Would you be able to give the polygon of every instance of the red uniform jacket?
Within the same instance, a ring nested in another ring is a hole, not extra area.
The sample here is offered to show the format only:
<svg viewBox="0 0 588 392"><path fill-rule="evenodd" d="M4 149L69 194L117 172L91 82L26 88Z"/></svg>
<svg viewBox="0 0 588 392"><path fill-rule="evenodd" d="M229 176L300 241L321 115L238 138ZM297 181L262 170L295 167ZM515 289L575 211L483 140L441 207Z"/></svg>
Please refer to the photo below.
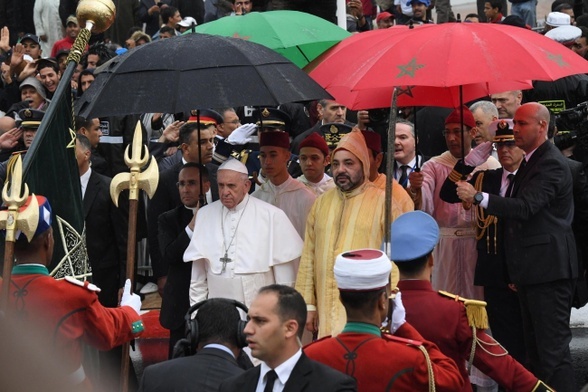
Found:
<svg viewBox="0 0 588 392"><path fill-rule="evenodd" d="M38 327L48 341L48 346L69 361L63 367L73 372L81 368L82 354L82 344L86 343L100 350L109 350L132 339L144 329L140 317L131 307L107 308L100 305L96 292L64 280L56 280L49 275L46 268L40 265L18 265L13 270L10 284L9 317L15 317L20 321Z"/></svg>
<svg viewBox="0 0 588 392"><path fill-rule="evenodd" d="M457 363L463 377L466 382L461 391L473 391L467 373L466 364L469 359L473 340L473 331L468 321L464 304L442 295L433 290L430 282L422 280L402 280L398 283L406 313L406 320L410 323L422 334L424 338L435 343L444 354L451 358ZM494 339L481 330L477 330L476 335L482 346L476 349L473 363L477 368L490 377L507 390L521 392L532 391L538 382L537 378L509 355Z"/></svg>
<svg viewBox="0 0 588 392"><path fill-rule="evenodd" d="M377 326L360 323L348 323L344 331L335 338L331 337L324 338L305 347L304 352L310 358L330 366L335 369L352 376L356 379L359 392L388 391L427 391L429 383L426 360L424 354L416 345L423 345L428 351L432 364L437 391L460 391L464 381L452 360L443 355L435 345L425 341L422 337L410 324L406 323L398 329L395 336L381 335ZM405 339L398 339L394 336L400 337Z"/></svg>

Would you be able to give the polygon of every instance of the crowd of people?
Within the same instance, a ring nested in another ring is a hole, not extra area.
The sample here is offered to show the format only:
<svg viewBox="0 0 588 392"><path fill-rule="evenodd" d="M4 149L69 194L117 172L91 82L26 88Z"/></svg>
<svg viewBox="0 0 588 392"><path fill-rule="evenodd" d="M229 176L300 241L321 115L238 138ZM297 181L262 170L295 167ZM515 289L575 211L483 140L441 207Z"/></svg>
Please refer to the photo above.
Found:
<svg viewBox="0 0 588 392"><path fill-rule="evenodd" d="M88 259L92 269L91 284L50 278L53 247L50 200L33 195L40 208L38 227L32 238L17 238L10 288L9 314L42 327L38 339L49 340L64 360L65 383L54 390L114 389L102 376L110 372L84 370L88 360L84 344L108 351L99 356L103 368L120 366L120 346L142 333L141 301L125 278L129 205L114 205L108 192L111 178L127 169L123 154L139 122L153 159L159 163L159 184L152 200L142 200L136 237L149 247L144 261L152 273L142 281L163 297L158 321L169 331L168 361L146 368L137 386L140 391L311 391L437 390L442 391L577 391L570 351L570 311L587 304L588 180L584 171L586 142L580 128L563 129L555 114L583 102L588 96L588 75L574 75L552 82L535 82L533 90L496 93L460 108L401 108L395 128L394 151L386 151L387 123L372 110L351 111L335 100L284 104L277 107L231 107L200 109L184 113L148 113L96 118L75 117L75 151L84 210ZM223 17L237 17L253 11L296 9L334 20L334 7L309 2L232 0L184 1L117 1L117 17L111 29L92 38L71 80L62 80L68 55L80 30L73 1L36 0L32 14L17 22L0 12L2 86L0 99L0 178L6 179L10 155L29 149L60 82L71 84L73 98L82 96L94 80L94 69L130 49L161 39L173 39L190 28ZM437 9L437 23L455 21L449 1L410 0L394 1L348 0L347 30L359 32L402 24L433 23L430 10ZM556 0L541 33L586 58L588 23L580 3ZM467 15L464 22L499 23L535 28L535 0L513 1L509 17L505 0L478 1L478 12ZM391 223L390 254L385 254L386 212L389 207ZM392 179L384 173L386 154L393 162ZM392 182L391 206L386 205L385 187ZM28 2L8 2L3 7L24 7Z"/></svg>

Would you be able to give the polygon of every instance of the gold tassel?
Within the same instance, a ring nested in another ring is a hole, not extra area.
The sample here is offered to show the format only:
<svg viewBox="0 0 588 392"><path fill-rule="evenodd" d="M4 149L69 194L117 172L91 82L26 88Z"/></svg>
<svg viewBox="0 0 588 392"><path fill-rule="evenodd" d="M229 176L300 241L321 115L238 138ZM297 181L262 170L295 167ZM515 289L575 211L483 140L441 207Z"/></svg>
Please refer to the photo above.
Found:
<svg viewBox="0 0 588 392"><path fill-rule="evenodd" d="M487 312L485 307L487 303L483 301L471 300L464 300L464 304L466 308L466 312L468 320L469 325L478 329L482 329L483 330L488 329L489 326Z"/></svg>

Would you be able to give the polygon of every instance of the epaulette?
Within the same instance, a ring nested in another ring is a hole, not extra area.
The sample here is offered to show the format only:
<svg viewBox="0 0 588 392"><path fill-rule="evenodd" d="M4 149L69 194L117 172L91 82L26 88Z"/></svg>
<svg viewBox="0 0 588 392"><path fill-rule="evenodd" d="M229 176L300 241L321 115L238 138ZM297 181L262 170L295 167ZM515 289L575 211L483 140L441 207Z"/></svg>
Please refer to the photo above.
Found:
<svg viewBox="0 0 588 392"><path fill-rule="evenodd" d="M101 290L100 288L93 284L86 281L83 282L71 276L65 276L64 280L68 282L81 287L85 287L88 291L96 292L100 292Z"/></svg>
<svg viewBox="0 0 588 392"><path fill-rule="evenodd" d="M464 298L458 296L445 291L439 290L439 294L445 297L451 298L455 301L459 301L463 303L465 307L469 325L478 329L488 329L488 318L485 306L488 304L484 301L476 300L472 300Z"/></svg>
<svg viewBox="0 0 588 392"><path fill-rule="evenodd" d="M416 346L421 346L424 344L420 341L400 337L387 333L382 333L381 335L383 339L389 341Z"/></svg>

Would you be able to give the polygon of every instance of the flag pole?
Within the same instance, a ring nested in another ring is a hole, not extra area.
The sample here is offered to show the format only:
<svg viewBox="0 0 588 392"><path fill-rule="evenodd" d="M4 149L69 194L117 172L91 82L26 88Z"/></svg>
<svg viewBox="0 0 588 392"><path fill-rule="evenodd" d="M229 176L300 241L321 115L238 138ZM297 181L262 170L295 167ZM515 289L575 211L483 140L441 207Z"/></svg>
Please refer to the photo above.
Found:
<svg viewBox="0 0 588 392"><path fill-rule="evenodd" d="M62 82L58 84L53 100L58 102L60 99L71 91L70 81L77 65L80 61L92 33L100 33L106 31L114 21L116 10L115 6L111 0L81 0L78 5L76 12L79 25L86 25L80 31L71 49L67 59L67 66L61 78ZM50 125L60 109L58 105L51 105L50 103L34 139L25 156L23 172L23 177L27 176L32 161L43 140L47 135ZM72 123L74 117L72 104Z"/></svg>

